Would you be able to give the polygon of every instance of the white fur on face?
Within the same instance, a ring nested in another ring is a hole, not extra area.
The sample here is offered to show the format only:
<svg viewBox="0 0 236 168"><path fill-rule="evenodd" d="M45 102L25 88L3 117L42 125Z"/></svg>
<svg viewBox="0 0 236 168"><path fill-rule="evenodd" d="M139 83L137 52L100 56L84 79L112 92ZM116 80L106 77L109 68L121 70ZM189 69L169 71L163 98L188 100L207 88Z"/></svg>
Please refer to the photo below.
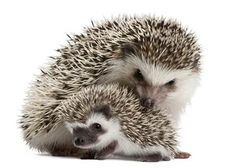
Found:
<svg viewBox="0 0 236 168"><path fill-rule="evenodd" d="M120 129L120 124L118 120L119 119L114 118L110 118L108 121L103 115L99 114L96 114L96 113L92 115L91 116L88 120L87 119L86 125L89 126L94 123L99 123L106 132L98 137L98 143L93 147L98 150L99 150L105 147L111 143L112 141L116 140L119 135Z"/></svg>

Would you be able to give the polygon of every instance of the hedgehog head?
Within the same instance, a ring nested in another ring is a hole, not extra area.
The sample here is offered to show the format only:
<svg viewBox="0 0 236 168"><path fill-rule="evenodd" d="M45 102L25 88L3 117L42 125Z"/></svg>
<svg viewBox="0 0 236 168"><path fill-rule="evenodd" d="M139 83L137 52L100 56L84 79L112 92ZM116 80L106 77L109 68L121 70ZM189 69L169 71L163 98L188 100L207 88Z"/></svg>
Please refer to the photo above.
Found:
<svg viewBox="0 0 236 168"><path fill-rule="evenodd" d="M160 21L140 23L143 28L132 27L132 29L134 36L127 35L127 40L120 44L118 54L122 59L112 60L110 73L101 78L102 81L113 82L118 82L122 84L127 85L134 89L139 96L142 105L150 108L157 107L166 108L170 111L173 111L173 115L176 115L174 111L180 111L189 100L198 83L200 68L200 48L197 43L194 35L183 28L176 22L161 20Z"/></svg>
<svg viewBox="0 0 236 168"><path fill-rule="evenodd" d="M66 122L66 126L73 136L73 142L76 147L83 149L89 149L98 150L103 148L113 141L117 139L114 139L119 135L120 125L118 120L112 116L111 107L108 105L96 105L92 110L86 120L85 123L77 122L77 121L72 123Z"/></svg>

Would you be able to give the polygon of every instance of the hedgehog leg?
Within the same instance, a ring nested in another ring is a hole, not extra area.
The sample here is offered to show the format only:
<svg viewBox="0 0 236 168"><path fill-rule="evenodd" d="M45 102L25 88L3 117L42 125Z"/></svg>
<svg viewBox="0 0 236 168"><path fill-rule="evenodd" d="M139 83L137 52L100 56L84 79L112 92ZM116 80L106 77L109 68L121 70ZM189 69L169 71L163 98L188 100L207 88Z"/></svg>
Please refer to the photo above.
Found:
<svg viewBox="0 0 236 168"><path fill-rule="evenodd" d="M100 151L97 152L95 156L95 159L105 159L106 158L115 151L116 148L118 143L117 141L112 141L114 142L111 142L108 146L104 148Z"/></svg>
<svg viewBox="0 0 236 168"><path fill-rule="evenodd" d="M74 147L62 146L55 146L51 148L47 151L53 156L65 156L76 157L80 157L78 158L82 157L85 152L85 151L82 150Z"/></svg>
<svg viewBox="0 0 236 168"><path fill-rule="evenodd" d="M178 152L175 153L175 159L186 159L190 157L192 155L190 153L178 151Z"/></svg>
<svg viewBox="0 0 236 168"><path fill-rule="evenodd" d="M95 159L96 151L92 150L89 150L83 154L80 158L81 159Z"/></svg>

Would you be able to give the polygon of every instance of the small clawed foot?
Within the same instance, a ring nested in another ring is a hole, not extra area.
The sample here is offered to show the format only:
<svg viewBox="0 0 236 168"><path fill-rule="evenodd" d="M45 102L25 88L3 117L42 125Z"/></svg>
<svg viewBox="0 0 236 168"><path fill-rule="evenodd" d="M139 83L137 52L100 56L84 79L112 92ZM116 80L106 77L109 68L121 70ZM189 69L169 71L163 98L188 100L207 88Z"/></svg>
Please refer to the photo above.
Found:
<svg viewBox="0 0 236 168"><path fill-rule="evenodd" d="M175 153L175 159L186 159L190 157L192 155L190 153L184 152L179 152Z"/></svg>

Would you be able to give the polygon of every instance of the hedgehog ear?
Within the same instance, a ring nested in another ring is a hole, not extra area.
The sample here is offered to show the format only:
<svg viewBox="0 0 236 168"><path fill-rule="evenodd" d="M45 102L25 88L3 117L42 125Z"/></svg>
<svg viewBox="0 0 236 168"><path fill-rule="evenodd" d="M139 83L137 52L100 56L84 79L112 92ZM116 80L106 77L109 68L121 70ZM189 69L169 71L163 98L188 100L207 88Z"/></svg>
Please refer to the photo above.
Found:
<svg viewBox="0 0 236 168"><path fill-rule="evenodd" d="M131 55L135 55L137 52L137 46L136 48L135 44L131 43L124 43L121 47L121 54L124 56Z"/></svg>
<svg viewBox="0 0 236 168"><path fill-rule="evenodd" d="M99 105L95 106L94 111L93 109L94 113L99 113L105 116L105 118L109 120L112 116L111 110L110 106L106 104L107 105Z"/></svg>
<svg viewBox="0 0 236 168"><path fill-rule="evenodd" d="M73 128L75 124L71 123L67 121L65 121L64 124L67 129L68 129L71 134L73 134Z"/></svg>

